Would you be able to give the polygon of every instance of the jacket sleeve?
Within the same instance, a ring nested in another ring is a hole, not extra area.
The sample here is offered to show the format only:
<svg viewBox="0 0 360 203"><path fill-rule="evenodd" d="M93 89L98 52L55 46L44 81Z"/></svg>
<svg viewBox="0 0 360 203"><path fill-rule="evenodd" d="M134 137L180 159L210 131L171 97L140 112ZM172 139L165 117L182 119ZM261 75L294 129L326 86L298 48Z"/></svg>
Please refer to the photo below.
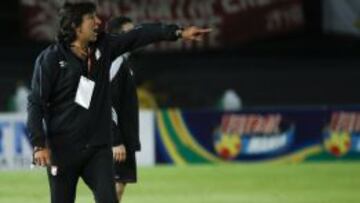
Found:
<svg viewBox="0 0 360 203"><path fill-rule="evenodd" d="M113 146L117 146L123 144L124 144L123 135L119 127L119 125L118 125L114 122L112 122L112 126L113 140Z"/></svg>
<svg viewBox="0 0 360 203"><path fill-rule="evenodd" d="M29 135L31 144L35 147L46 147L46 142L45 115L48 109L51 90L51 83L54 79L54 72L56 61L56 56L52 53L48 53L48 51L45 51L40 54L36 60L32 79L31 84L31 89L30 93L28 97L28 113L27 124L29 131Z"/></svg>
<svg viewBox="0 0 360 203"><path fill-rule="evenodd" d="M117 121L117 125L113 120L112 124L113 132L113 146L117 146L123 144L125 144L125 137L126 129L124 129L124 124L128 121L124 121L124 119L122 115L123 114L124 102L127 99L124 94L125 83L124 78L125 80L126 75L124 75L124 71L127 67L126 68L124 63L123 63L120 68L119 72L116 74L113 82L115 82L114 90L111 91L117 91L115 95L117 95L115 99L114 97L112 102L114 106L113 111L113 116L116 116Z"/></svg>
<svg viewBox="0 0 360 203"><path fill-rule="evenodd" d="M174 41L178 39L178 37L175 32L180 29L177 25L169 25L158 23L154 23L152 24L143 24L136 27L131 31L126 33L120 34L108 34L107 37L108 43L110 47L111 57L112 60L124 53L131 51L140 47L142 47L152 43L163 41Z"/></svg>
<svg viewBox="0 0 360 203"><path fill-rule="evenodd" d="M131 62L127 62L121 70L121 74L122 94L122 101L120 119L127 121L120 123L122 129L124 133L124 138L126 145L127 151L136 151L140 149L140 145L138 129L139 128L138 123L138 119L139 113L135 82L132 73L131 66Z"/></svg>

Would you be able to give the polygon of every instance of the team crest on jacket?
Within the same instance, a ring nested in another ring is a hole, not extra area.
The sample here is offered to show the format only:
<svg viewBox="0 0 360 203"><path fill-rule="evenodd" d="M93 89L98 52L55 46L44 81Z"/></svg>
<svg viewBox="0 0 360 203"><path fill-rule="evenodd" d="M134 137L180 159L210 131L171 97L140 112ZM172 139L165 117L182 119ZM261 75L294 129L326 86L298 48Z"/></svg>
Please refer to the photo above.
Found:
<svg viewBox="0 0 360 203"><path fill-rule="evenodd" d="M64 60L60 61L59 60L59 65L61 68L65 68L66 64L67 65L66 61L62 61Z"/></svg>

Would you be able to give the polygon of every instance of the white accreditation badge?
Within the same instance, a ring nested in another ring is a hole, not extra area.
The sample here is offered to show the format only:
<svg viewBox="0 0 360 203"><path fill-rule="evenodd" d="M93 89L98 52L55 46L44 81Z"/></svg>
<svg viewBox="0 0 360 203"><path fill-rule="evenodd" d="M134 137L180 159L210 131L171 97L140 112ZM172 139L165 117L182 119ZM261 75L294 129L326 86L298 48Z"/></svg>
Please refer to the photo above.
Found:
<svg viewBox="0 0 360 203"><path fill-rule="evenodd" d="M83 76L81 76L76 94L75 101L78 104L86 109L89 109L90 104L94 89L95 85L95 82Z"/></svg>

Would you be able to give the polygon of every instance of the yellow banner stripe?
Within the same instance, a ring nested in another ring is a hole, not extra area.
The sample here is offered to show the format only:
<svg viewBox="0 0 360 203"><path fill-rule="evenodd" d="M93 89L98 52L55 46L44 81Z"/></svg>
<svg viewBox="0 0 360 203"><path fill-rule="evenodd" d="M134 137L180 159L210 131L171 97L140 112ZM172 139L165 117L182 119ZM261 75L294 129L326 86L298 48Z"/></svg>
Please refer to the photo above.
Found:
<svg viewBox="0 0 360 203"><path fill-rule="evenodd" d="M161 117L163 117L160 111L159 111L156 113L156 117L159 130L159 133L164 145L170 156L176 165L186 165L186 162L183 158L179 153L176 148L176 147L172 141L166 129L163 118Z"/></svg>
<svg viewBox="0 0 360 203"><path fill-rule="evenodd" d="M175 131L182 143L194 152L200 156L206 159L211 162L219 163L220 162L224 162L224 161L208 152L208 151L201 146L196 140L194 140L193 136L189 131L185 123L179 110L177 109L173 109L168 111L169 116L172 123Z"/></svg>
<svg viewBox="0 0 360 203"><path fill-rule="evenodd" d="M264 162L277 163L300 163L304 161L308 156L320 153L323 150L322 145L315 145L301 150L292 154L278 158L269 160Z"/></svg>

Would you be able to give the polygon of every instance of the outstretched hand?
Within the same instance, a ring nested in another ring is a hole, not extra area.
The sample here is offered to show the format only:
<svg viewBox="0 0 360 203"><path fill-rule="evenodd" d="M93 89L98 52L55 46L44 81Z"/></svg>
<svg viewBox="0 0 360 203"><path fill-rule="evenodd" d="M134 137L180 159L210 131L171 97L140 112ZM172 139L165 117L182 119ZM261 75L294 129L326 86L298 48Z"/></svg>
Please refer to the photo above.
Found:
<svg viewBox="0 0 360 203"><path fill-rule="evenodd" d="M205 29L194 26L193 26L185 28L182 32L182 36L181 34L182 39L192 41L202 41L205 35L211 32L211 29L207 28L205 28Z"/></svg>

